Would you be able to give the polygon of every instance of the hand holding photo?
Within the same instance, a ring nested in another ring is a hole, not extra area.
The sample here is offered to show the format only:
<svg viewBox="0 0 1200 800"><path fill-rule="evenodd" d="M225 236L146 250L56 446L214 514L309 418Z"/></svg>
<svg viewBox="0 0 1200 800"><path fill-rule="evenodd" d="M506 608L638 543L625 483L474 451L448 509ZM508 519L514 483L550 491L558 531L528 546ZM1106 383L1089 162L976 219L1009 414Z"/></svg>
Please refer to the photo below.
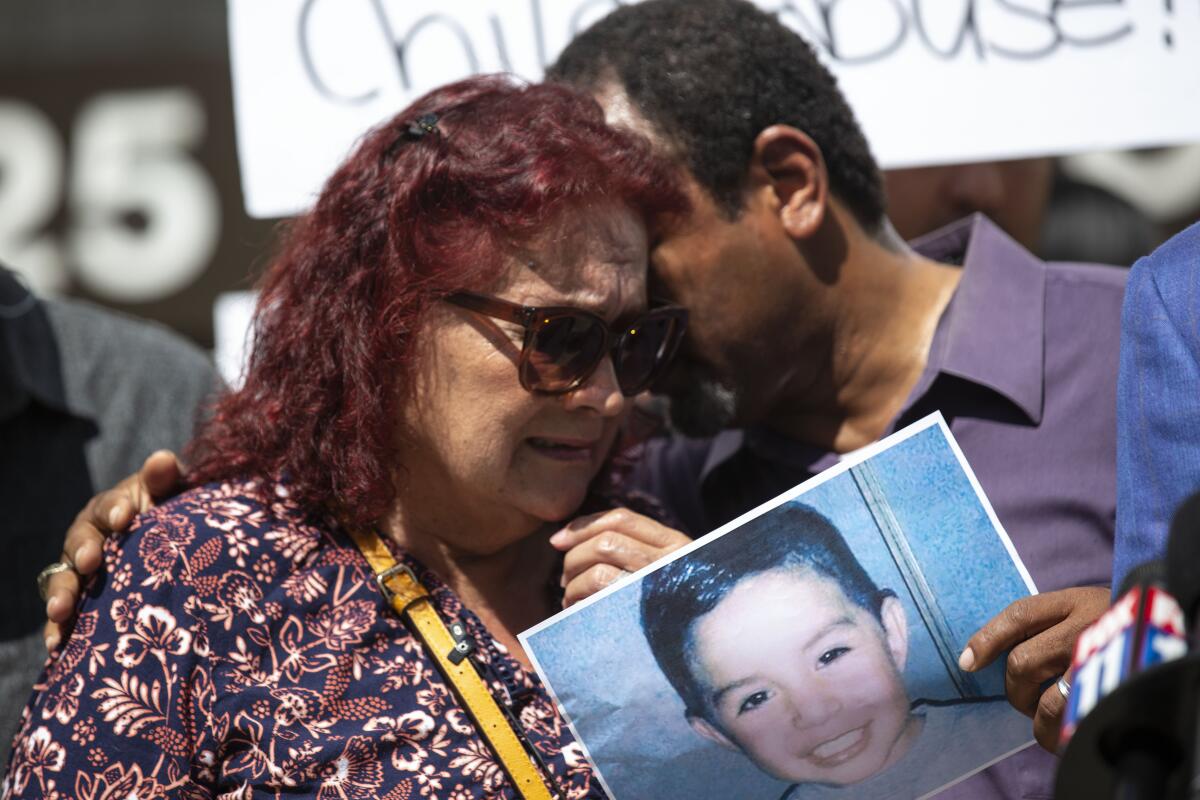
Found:
<svg viewBox="0 0 1200 800"><path fill-rule="evenodd" d="M917 797L935 792L1031 743L1030 721L1007 705L1000 667L969 674L958 669L957 656L973 630L1013 599L1032 592L1032 584L942 421L935 414L692 544L687 548L521 636L521 640L564 709L610 794L617 798L858 798Z"/></svg>

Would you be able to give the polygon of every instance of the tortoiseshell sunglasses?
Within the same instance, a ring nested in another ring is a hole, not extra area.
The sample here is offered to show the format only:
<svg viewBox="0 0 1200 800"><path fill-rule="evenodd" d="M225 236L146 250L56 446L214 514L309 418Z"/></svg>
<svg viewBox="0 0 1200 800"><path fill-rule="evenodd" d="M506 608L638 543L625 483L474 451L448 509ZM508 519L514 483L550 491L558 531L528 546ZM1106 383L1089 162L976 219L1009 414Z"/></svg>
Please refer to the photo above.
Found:
<svg viewBox="0 0 1200 800"><path fill-rule="evenodd" d="M580 308L525 306L499 299L467 292L458 292L445 297L447 302L480 314L524 326L525 336L518 364L519 381L527 391L550 394L563 394L576 389L594 373L606 354L610 354L619 386L624 395L632 396L646 389L671 361L685 332L688 318L686 309L676 306L654 308L630 321L610 325L598 315Z"/></svg>

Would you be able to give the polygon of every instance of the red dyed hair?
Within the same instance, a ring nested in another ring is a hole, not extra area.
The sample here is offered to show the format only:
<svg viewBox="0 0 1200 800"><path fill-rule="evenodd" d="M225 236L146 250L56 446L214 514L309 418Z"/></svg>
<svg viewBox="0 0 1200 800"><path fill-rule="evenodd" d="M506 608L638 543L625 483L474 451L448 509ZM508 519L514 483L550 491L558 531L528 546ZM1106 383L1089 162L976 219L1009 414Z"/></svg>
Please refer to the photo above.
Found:
<svg viewBox="0 0 1200 800"><path fill-rule="evenodd" d="M313 210L295 221L261 284L250 360L243 388L223 397L189 449L194 484L239 477L286 481L289 494L307 507L334 512L345 521L359 525L379 518L393 501L393 438L412 373L416 340L426 308L452 291L486 287L505 270L501 256L507 245L531 238L569 204L619 200L638 212L647 223L658 213L681 211L687 206L673 166L652 154L644 139L606 125L597 102L561 85L521 85L505 77L472 78L433 91L364 137L353 154L327 182ZM437 114L436 131L415 138L406 131L419 117Z"/></svg>

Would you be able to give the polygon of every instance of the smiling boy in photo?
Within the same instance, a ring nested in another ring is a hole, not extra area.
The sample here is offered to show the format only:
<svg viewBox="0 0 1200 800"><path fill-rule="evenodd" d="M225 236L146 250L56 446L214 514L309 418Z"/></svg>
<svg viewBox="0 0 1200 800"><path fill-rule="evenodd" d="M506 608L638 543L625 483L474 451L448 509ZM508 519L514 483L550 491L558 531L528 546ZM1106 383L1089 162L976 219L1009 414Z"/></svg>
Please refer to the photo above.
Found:
<svg viewBox="0 0 1200 800"><path fill-rule="evenodd" d="M810 507L791 502L746 524L736 535L723 537L649 575L642 584L641 625L659 666L685 704L687 721L699 735L748 758L766 773L794 785L785 793L786 800L847 796L862 797L912 796L934 790L997 759L991 735L999 725L1023 730L1029 723L998 699L911 702L902 676L910 642L905 608L892 590L877 588L831 521Z"/></svg>

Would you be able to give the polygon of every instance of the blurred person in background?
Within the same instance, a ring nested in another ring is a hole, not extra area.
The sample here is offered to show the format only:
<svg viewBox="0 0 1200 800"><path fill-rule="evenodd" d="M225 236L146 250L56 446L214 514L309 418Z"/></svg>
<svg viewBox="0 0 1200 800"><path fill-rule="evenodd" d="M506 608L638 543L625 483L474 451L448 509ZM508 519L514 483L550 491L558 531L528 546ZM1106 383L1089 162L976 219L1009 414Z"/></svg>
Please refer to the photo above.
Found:
<svg viewBox="0 0 1200 800"><path fill-rule="evenodd" d="M1153 250L1161 241L1160 232L1152 221L1133 205L1105 189L1069 177L1058 171L1044 216L1038 252L1046 260L1094 262L1126 268Z"/></svg>
<svg viewBox="0 0 1200 800"><path fill-rule="evenodd" d="M898 233L906 240L912 240L977 212L985 215L1028 251L1038 253L1044 218L1051 200L1051 193L1054 183L1054 161L1050 157L1001 161L981 162L886 170L882 173L888 202L888 215Z"/></svg>
<svg viewBox="0 0 1200 800"><path fill-rule="evenodd" d="M537 754L541 781L570 799L604 795L554 703L535 677L515 635L562 607L561 558L549 535L589 499L604 507L596 480L615 443L630 397L643 390L673 354L687 321L681 309L647 307L647 229L652 220L688 207L672 167L635 135L608 126L594 100L561 86L525 86L488 76L439 88L370 133L327 183L312 211L295 221L261 288L244 387L224 395L190 447L190 490L140 517L128 534L105 542L103 574L89 583L72 636L56 653L23 717L4 787L4 797L248 796L513 798L517 787L413 625L385 603L368 553L384 553L427 592L429 606L468 651L529 754Z"/></svg>
<svg viewBox="0 0 1200 800"><path fill-rule="evenodd" d="M984 214L1027 250L1048 261L1083 262L1126 267L1152 250L1160 240L1156 227L1144 213L1105 189L1064 175L1053 158L1036 158L887 170L883 172L890 219L903 239L913 240L975 212Z"/></svg>
<svg viewBox="0 0 1200 800"><path fill-rule="evenodd" d="M29 577L61 555L60 532L94 493L137 469L156 448L180 448L191 438L198 413L220 384L209 359L196 347L163 327L78 301L41 299L32 294L16 274L0 265L0 501L8 516L2 527L0 570L5 612L0 617L0 739L7 745L16 730L18 717L46 653L41 637L45 607ZM87 547L81 557L87 570L99 565L99 547Z"/></svg>

